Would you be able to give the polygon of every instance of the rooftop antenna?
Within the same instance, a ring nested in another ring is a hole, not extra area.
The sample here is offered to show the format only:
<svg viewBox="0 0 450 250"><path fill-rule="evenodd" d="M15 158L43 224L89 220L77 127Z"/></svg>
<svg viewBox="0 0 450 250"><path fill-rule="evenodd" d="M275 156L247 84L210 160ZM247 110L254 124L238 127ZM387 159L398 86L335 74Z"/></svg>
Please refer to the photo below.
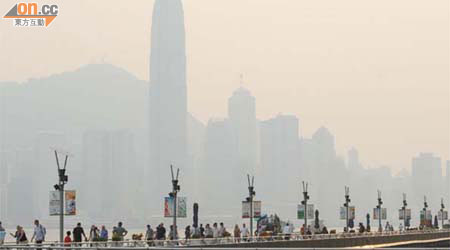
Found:
<svg viewBox="0 0 450 250"><path fill-rule="evenodd" d="M243 73L240 73L240 87L244 86L243 85Z"/></svg>

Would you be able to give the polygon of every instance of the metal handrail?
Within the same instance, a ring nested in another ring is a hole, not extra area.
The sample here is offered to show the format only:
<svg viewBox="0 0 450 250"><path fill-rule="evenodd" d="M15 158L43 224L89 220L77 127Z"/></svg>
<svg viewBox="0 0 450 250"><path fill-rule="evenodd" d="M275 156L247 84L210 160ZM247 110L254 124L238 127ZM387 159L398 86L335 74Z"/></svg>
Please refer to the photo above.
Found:
<svg viewBox="0 0 450 250"><path fill-rule="evenodd" d="M262 242L266 241L277 242L281 242L295 240L306 240L311 241L315 240L336 239L361 238L374 237L385 237L395 235L429 234L445 232L450 233L450 229L435 229L433 230L421 230L399 231L377 232L355 233L320 234L302 235L300 233L284 234L280 234L272 236L256 236L251 239L247 238L224 237L218 238L185 239L169 240L153 240L149 241L145 240L134 240L114 241L110 240L106 241L91 241L64 243L56 242L45 242L41 244L32 243L22 244L18 244L14 242L7 242L0 246L0 248L9 249L26 249L30 248L55 249L59 248L64 249L70 248L73 249L82 249L115 248L138 248L161 247L185 247L215 245L229 245L238 243L243 244L248 244L256 242Z"/></svg>

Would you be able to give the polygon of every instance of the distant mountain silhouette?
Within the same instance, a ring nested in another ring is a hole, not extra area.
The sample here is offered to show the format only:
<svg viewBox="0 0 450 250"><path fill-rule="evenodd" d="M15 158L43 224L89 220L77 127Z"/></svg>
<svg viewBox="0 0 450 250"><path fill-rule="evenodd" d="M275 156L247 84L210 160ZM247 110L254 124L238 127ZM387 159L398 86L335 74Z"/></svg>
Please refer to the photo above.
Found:
<svg viewBox="0 0 450 250"><path fill-rule="evenodd" d="M40 131L60 131L68 134L77 139L81 138L80 133L87 129L99 128L104 129L118 129L122 128L137 129L142 129L146 127L146 113L148 106L147 100L148 90L148 83L138 79L126 70L110 64L90 64L82 67L72 72L66 72L39 79L31 79L23 83L5 82L0 82L0 130L3 140L2 145L26 145L31 142L36 133Z"/></svg>

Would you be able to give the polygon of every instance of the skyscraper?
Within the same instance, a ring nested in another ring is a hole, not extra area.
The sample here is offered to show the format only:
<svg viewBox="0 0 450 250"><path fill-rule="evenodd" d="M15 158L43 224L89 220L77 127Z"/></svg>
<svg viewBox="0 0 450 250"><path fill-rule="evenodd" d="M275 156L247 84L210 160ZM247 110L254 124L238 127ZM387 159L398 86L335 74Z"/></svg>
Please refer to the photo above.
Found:
<svg viewBox="0 0 450 250"><path fill-rule="evenodd" d="M441 189L442 181L442 177L441 158L430 153L420 153L420 155L412 159L412 188L414 195L416 205L421 207L423 203L423 197L427 195L427 200L430 207L435 207L439 205L440 198L443 194Z"/></svg>
<svg viewBox="0 0 450 250"><path fill-rule="evenodd" d="M244 176L245 181L245 174L255 172L258 161L259 154L258 129L256 117L255 97L251 95L250 91L242 87L241 87L234 91L232 96L228 99L228 112L229 118L233 132L233 134L236 138L238 151L238 165Z"/></svg>
<svg viewBox="0 0 450 250"><path fill-rule="evenodd" d="M276 117L260 122L260 167L257 172L258 180L262 183L283 183L283 185L262 185L258 188L260 196L263 200L274 200L278 201L269 205L265 204L264 206L268 211L275 212L284 218L293 219L292 208L291 204L298 202L298 195L286 195L286 190L298 190L299 186L299 178L306 178L303 172L300 164L299 137L299 122L296 116L290 115L283 115L279 114Z"/></svg>
<svg viewBox="0 0 450 250"><path fill-rule="evenodd" d="M187 110L186 75L185 34L183 8L180 0L155 0L152 22L151 39L150 74L149 107L149 136L150 164L147 175L149 182L156 186L148 187L155 191L154 196L156 200L161 199L170 187L170 175L169 168L171 164L182 171L187 161Z"/></svg>

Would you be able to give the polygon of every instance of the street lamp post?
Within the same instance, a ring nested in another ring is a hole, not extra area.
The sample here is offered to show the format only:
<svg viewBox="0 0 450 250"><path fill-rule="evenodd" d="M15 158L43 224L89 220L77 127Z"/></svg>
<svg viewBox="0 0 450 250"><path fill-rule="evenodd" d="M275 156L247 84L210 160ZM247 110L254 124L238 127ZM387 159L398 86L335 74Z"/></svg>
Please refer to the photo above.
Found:
<svg viewBox="0 0 450 250"><path fill-rule="evenodd" d="M444 210L445 208L443 198L441 198L441 210L440 208L441 213L441 217L442 229L444 229Z"/></svg>
<svg viewBox="0 0 450 250"><path fill-rule="evenodd" d="M177 236L177 194L180 190L180 186L178 185L179 169L180 168L177 169L176 176L174 176L173 166L171 164L170 169L171 169L172 185L172 192L169 193L169 195L172 199L173 197L173 219L172 232L172 236L173 240L176 240L177 239L176 234Z"/></svg>
<svg viewBox="0 0 450 250"><path fill-rule="evenodd" d="M305 226L304 228L306 233L307 227L307 201L308 201L310 197L308 195L308 183L303 181L302 183L303 187L303 201L301 201L301 202L304 207L304 222Z"/></svg>
<svg viewBox="0 0 450 250"><path fill-rule="evenodd" d="M63 242L64 234L64 187L65 185L68 181L68 177L65 173L67 164L68 155L65 155L65 158L63 167L61 169L59 162L58 154L56 150L54 152L56 160L58 171L59 183L54 186L56 190L59 190L60 196L60 209L59 213L60 225L60 242Z"/></svg>
<svg viewBox="0 0 450 250"><path fill-rule="evenodd" d="M246 200L250 203L250 217L249 215L250 221L250 241L252 241L253 237L253 208L253 200L256 193L255 194L254 187L254 177L253 175L250 182L250 176L249 174L247 175L248 179L248 187L249 195Z"/></svg>
<svg viewBox="0 0 450 250"><path fill-rule="evenodd" d="M344 206L346 209L346 223L345 232L349 232L349 204L351 201L349 194L349 187L345 186L345 201Z"/></svg>
<svg viewBox="0 0 450 250"><path fill-rule="evenodd" d="M423 224L424 228L427 227L427 212L426 214L428 206L426 196L424 196L424 202L423 215L424 221L423 219L424 226Z"/></svg>
<svg viewBox="0 0 450 250"><path fill-rule="evenodd" d="M406 201L406 195L407 194L403 193L403 204L402 208L403 214L403 224L405 228L406 231L406 220L407 222L406 213L406 208L408 205L408 203Z"/></svg>
<svg viewBox="0 0 450 250"><path fill-rule="evenodd" d="M407 209L406 193L403 193L403 202L402 211L403 215L404 225L405 231L406 229L407 222L406 207Z"/></svg>
<svg viewBox="0 0 450 250"><path fill-rule="evenodd" d="M382 214L381 209L382 211L382 205L383 203L381 197L381 192L382 191L378 190L378 204L377 206L378 212L379 226L378 231L381 232L382 232Z"/></svg>

